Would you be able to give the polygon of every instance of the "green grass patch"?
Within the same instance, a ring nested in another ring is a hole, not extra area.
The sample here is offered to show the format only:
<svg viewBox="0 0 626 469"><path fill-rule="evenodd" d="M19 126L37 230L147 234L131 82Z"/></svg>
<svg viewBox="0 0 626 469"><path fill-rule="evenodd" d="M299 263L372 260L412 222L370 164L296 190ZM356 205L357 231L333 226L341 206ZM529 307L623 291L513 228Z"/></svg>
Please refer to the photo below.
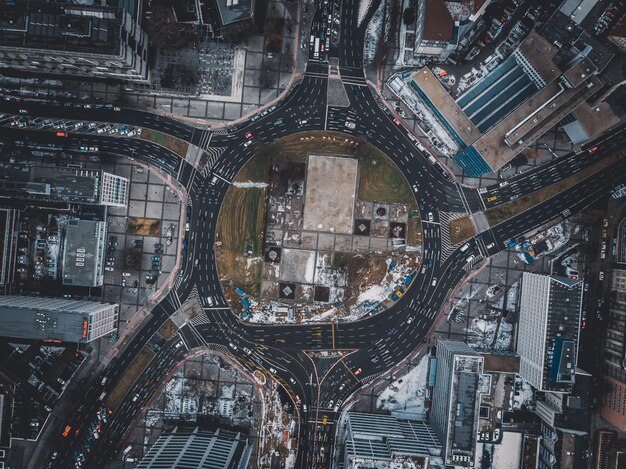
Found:
<svg viewBox="0 0 626 469"><path fill-rule="evenodd" d="M393 162L373 147L369 147L366 151L362 151L358 191L358 198L361 200L371 200L390 203L405 203L409 204L415 200L411 190L403 175Z"/></svg>

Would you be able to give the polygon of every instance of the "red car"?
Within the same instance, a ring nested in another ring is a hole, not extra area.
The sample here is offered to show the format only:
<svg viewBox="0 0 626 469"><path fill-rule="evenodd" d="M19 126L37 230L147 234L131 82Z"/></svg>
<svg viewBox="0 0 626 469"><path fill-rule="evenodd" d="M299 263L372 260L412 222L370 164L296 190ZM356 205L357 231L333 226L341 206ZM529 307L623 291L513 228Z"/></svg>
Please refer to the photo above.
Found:
<svg viewBox="0 0 626 469"><path fill-rule="evenodd" d="M252 138L252 136L253 136L251 132L249 132L244 136L248 139Z"/></svg>
<svg viewBox="0 0 626 469"><path fill-rule="evenodd" d="M362 372L362 368L357 368L359 369L355 370L354 374L355 376L360 374Z"/></svg>
<svg viewBox="0 0 626 469"><path fill-rule="evenodd" d="M396 118L394 118L393 121L396 125L400 126L401 124L401 122Z"/></svg>
<svg viewBox="0 0 626 469"><path fill-rule="evenodd" d="M593 153L597 150L599 149L597 148L599 147L595 146L593 147L588 150L590 154Z"/></svg>

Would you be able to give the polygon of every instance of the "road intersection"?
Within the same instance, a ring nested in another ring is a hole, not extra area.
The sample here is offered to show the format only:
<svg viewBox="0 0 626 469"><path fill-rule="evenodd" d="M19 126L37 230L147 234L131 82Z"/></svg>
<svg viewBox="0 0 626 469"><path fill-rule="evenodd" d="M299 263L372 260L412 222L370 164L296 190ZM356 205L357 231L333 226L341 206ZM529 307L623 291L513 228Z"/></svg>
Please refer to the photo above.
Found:
<svg viewBox="0 0 626 469"><path fill-rule="evenodd" d="M327 105L328 64L310 55L306 73L274 110L237 125L236 130L205 130L165 117L139 111L108 108L99 110L99 120L130 124L167 133L208 151L208 166L195 168L166 148L137 138L71 133L64 139L67 145L85 144L98 146L101 152L134 158L167 172L186 188L191 209L189 252L182 260L183 273L103 373L105 384L94 385L84 397L86 407L74 417L76 422L87 422L98 409L97 395L114 387L137 355L168 318L188 300L198 301L204 313L188 322L170 342L160 351L114 413L86 459L86 467L101 467L119 451L125 431L158 386L158 378L183 358L186 351L205 346L233 355L250 371L259 369L280 382L296 402L300 420L296 468L329 467L336 421L340 410L353 393L398 366L423 343L457 286L478 262L505 249L508 242L564 215L581 210L605 197L612 186L626 181L626 162L622 159L553 197L471 238L462 252L459 245L451 245L447 224L453 215L479 213L559 181L582 170L624 144L626 134L623 127L575 152L482 191L459 185L428 160L429 154L418 149L410 132L397 122L366 84L362 58L365 29L379 2L373 2L364 21L356 28L357 1L342 0L339 45L331 48L330 57L338 61L339 73L351 106L335 107ZM230 183L245 163L257 152L259 146L299 132L329 130L367 139L395 163L415 191L424 227L424 258L430 267L419 271L411 287L400 301L380 314L347 324L260 325L241 322L229 309L219 281L214 251L217 217ZM93 120L93 110L43 104L0 102L0 111L17 113L20 108L34 116ZM53 132L3 128L3 134L36 142L59 141ZM69 442L60 440L61 454L53 467L72 467L73 452L82 445L79 435ZM312 31L319 31L324 21L321 5L315 16ZM321 349L343 352L333 359L320 356ZM244 147L246 133L252 133L252 144ZM353 130L344 125L346 119L357 123Z"/></svg>

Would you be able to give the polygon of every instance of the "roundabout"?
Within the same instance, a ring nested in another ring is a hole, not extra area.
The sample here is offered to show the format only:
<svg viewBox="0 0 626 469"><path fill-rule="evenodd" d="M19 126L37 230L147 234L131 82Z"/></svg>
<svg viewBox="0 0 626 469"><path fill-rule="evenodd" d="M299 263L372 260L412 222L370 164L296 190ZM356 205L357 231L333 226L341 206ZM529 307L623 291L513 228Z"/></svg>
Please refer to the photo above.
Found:
<svg viewBox="0 0 626 469"><path fill-rule="evenodd" d="M355 139L333 132L305 132L283 138L261 148L242 168L227 191L218 218L215 253L219 277L230 307L244 320L256 323L344 322L379 313L403 296L420 267L423 249L420 217L413 191L401 172L390 159L363 138Z"/></svg>

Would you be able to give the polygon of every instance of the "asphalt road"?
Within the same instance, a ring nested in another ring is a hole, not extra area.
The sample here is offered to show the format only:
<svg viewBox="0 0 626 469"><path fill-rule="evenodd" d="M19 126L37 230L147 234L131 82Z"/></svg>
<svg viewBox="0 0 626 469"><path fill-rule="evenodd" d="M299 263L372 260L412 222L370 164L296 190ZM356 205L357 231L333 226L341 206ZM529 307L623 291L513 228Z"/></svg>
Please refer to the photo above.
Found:
<svg viewBox="0 0 626 469"><path fill-rule="evenodd" d="M206 346L232 354L249 370L261 370L279 381L296 402L300 420L296 468L329 467L337 415L352 393L398 365L422 345L442 309L464 277L480 261L505 249L507 242L567 213L574 213L607 196L610 186L626 180L624 159L561 193L469 240L466 248L450 245L446 214L457 212L477 212L557 182L581 170L623 142L622 129L586 148L580 155L568 155L482 192L455 184L417 148L408 130L390 116L365 84L362 63L364 28L379 3L374 1L365 20L357 28L358 2L346 0L340 3L339 44L331 44L318 61L311 55L304 77L272 111L258 115L230 130L211 133L165 117L137 111L100 109L97 113L98 120L132 124L168 133L212 151L218 150L209 171L199 172L169 150L136 138L69 133L68 137L55 137L53 132L1 127L2 136L42 143L62 141L68 148L83 144L99 146L100 151L141 160L171 174L187 189L191 203L189 250L182 263L183 275L176 280L174 288L155 308L101 377L106 377L106 383L93 385L70 423L77 428L86 428L95 420L99 405L97 396L114 388L139 352L150 343L157 329L192 295L197 295L205 313L191 321L161 350L104 425L100 436L88 450L84 449L88 431L58 439L60 454L53 467L73 467L76 453L86 452L84 467L100 467L120 450L125 432L158 386L159 379L190 350ZM400 169L416 195L424 226L424 265L402 299L382 313L348 324L279 325L265 326L240 322L228 307L220 285L214 257L215 225L220 206L232 179L261 145L301 131L332 130L367 140L389 156ZM0 102L0 112L17 112L24 108L30 116L55 117L77 120L94 120L94 110L69 106ZM329 59L338 60L340 73L350 102L350 107L329 107L326 101ZM315 17L312 34L320 36L330 22L321 2ZM330 360L317 353L327 348L351 352ZM356 123L354 131L344 126L347 118ZM244 146L250 131L253 144Z"/></svg>

